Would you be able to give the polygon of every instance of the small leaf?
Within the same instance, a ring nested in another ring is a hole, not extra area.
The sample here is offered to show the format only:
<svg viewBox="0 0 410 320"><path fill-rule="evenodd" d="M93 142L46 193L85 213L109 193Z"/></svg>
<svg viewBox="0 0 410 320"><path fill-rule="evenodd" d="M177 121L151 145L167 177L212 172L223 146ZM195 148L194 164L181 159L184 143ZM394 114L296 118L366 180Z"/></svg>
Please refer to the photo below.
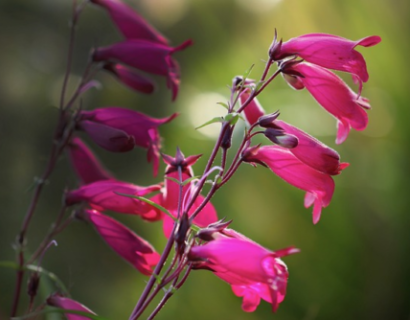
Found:
<svg viewBox="0 0 410 320"><path fill-rule="evenodd" d="M246 79L247 79L254 67L254 64L252 64L250 68L247 70L245 72L242 78L243 79L242 83L244 83Z"/></svg>
<svg viewBox="0 0 410 320"><path fill-rule="evenodd" d="M171 177L165 176L165 179L167 179L174 182L179 185L181 185L180 181L178 179Z"/></svg>
<svg viewBox="0 0 410 320"><path fill-rule="evenodd" d="M64 284L57 276L57 275L43 268L36 265L28 265L20 269L27 270L37 272L43 274L53 281L56 287L60 289L61 291L67 295L69 294L67 289ZM19 270L20 268L18 264L12 261L0 261L0 267L13 268L11 269Z"/></svg>
<svg viewBox="0 0 410 320"><path fill-rule="evenodd" d="M146 198L138 196L133 195L125 194L118 192L114 192L117 194L123 196L137 199L149 204L154 207L168 215L168 216L174 220L176 220L176 219L167 209L156 203Z"/></svg>
<svg viewBox="0 0 410 320"><path fill-rule="evenodd" d="M184 186L193 181L194 180L198 179L200 177L198 176L195 176L191 177L183 181L182 185Z"/></svg>
<svg viewBox="0 0 410 320"><path fill-rule="evenodd" d="M216 117L199 126L195 128L196 130L204 127L214 123L223 122L223 117Z"/></svg>
<svg viewBox="0 0 410 320"><path fill-rule="evenodd" d="M256 85L254 90L256 91L254 92L258 92L261 87L262 87L265 82L266 81L259 81Z"/></svg>
<svg viewBox="0 0 410 320"><path fill-rule="evenodd" d="M222 106L228 110L229 110L229 108L228 104L227 104L223 102L218 102L216 103Z"/></svg>

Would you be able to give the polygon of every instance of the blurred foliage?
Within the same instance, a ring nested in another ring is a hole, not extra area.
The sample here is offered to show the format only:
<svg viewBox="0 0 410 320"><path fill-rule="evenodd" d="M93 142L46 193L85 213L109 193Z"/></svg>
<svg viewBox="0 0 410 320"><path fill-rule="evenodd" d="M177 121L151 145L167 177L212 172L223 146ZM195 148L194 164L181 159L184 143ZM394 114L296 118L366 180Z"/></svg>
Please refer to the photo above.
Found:
<svg viewBox="0 0 410 320"><path fill-rule="evenodd" d="M344 144L336 147L343 160L352 164L339 176L335 177L336 189L332 203L323 212L322 220L315 227L311 221L311 209L303 209L303 192L288 185L265 169L243 166L238 173L212 200L220 216L235 220L232 227L272 250L292 245L301 249L301 253L284 259L290 270L288 294L275 316L271 314L269 304L262 302L255 313L247 314L240 309L241 300L233 295L229 286L205 270L193 272L187 282L160 313L157 319L275 319L279 320L376 319L408 319L410 315L410 247L409 185L409 94L406 64L410 44L407 40L410 2L406 0L313 0L307 1L285 0L212 0L129 0L132 5L176 45L191 37L196 45L176 55L182 70L181 91L174 104L163 80L158 78L159 88L155 95L145 96L129 91L105 73L99 76L104 89L87 93L82 102L85 108L115 105L132 108L160 117L177 111L182 113L174 122L163 127L164 153L173 154L178 145L186 155L204 153L195 170L200 174L211 149L213 131L192 129L224 111L216 102L228 100L231 79L255 64L254 77L258 77L275 29L284 40L301 34L317 32L330 33L353 39L375 34L382 36L382 43L372 48L360 48L367 61L370 78L362 94L370 99L373 107L369 112L370 124L364 132L352 132ZM0 5L0 99L1 183L0 261L15 260L12 247L31 197L29 187L45 166L57 114L56 109L65 67L71 0L1 0ZM98 237L90 226L77 222L57 237L58 247L50 248L44 258L43 267L57 274L64 282L74 298L108 319L127 319L147 279L117 257ZM270 112L280 109L282 118L309 132L334 148L335 122L305 91L292 91L279 77L260 97L261 104ZM62 158L45 190L29 232L28 250L33 250L59 211L62 191L76 183L66 158ZM102 10L91 6L82 15L78 30L73 70L73 80L81 74L91 47L119 41L119 35ZM145 163L145 151L139 149L127 154L111 154L94 146L96 153L119 179L145 186L159 180L151 177L151 167ZM159 251L165 243L160 223L148 224L136 217L112 214L151 242ZM0 272L0 319L6 319L9 315L15 279L15 270L2 268Z"/></svg>

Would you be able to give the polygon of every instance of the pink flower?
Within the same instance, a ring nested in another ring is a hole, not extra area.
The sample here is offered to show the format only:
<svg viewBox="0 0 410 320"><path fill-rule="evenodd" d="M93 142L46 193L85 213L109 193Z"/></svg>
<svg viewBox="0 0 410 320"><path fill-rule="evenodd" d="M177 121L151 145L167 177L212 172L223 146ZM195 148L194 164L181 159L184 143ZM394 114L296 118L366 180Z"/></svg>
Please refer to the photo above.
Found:
<svg viewBox="0 0 410 320"><path fill-rule="evenodd" d="M92 315L96 315L95 313L83 305L76 301L69 298L64 297L57 294L54 294L47 299L47 303L48 305L57 307L68 310L73 310L80 311L92 314ZM68 320L86 320L90 319L88 317L70 313L66 313L65 316L66 316Z"/></svg>
<svg viewBox="0 0 410 320"><path fill-rule="evenodd" d="M147 160L153 163L154 176L158 173L159 160L160 138L158 130L159 126L169 122L175 118L178 114L176 113L166 118L159 119L153 118L136 111L128 109L116 107L108 107L87 111L80 112L80 118L79 127L86 128L92 125L97 127L101 126L109 132L114 131L122 132L129 137L133 141L135 145L148 149ZM104 136L104 130L99 130L94 133L90 130L87 130L93 140L101 146L109 150L109 139L108 142L100 143ZM101 135L97 135L100 131L102 131Z"/></svg>
<svg viewBox="0 0 410 320"><path fill-rule="evenodd" d="M128 87L136 91L148 94L152 93L155 89L155 85L153 81L148 78L143 76L136 72L132 69L122 65L114 63L108 62L104 64L104 69L108 71L112 74L122 83Z"/></svg>
<svg viewBox="0 0 410 320"><path fill-rule="evenodd" d="M186 158L178 148L177 154L175 158L165 155L163 155L164 160L168 165L166 169L164 185L163 191L150 199L165 208L176 218L178 217L178 206L180 187L177 183L167 178L179 180L178 167L181 167L182 175L182 182L194 176L193 173L192 166L200 156L190 156ZM212 204L209 201L192 222L200 227L204 227L218 220L216 211ZM189 182L182 187L182 208L181 212L185 212L184 207L189 199L194 187L192 182ZM169 237L173 227L174 221L172 218L165 214L163 214L163 228L165 236ZM199 195L190 209L187 215L190 217L196 209L200 206L204 199L203 195ZM156 209L157 213L157 215L161 213Z"/></svg>
<svg viewBox="0 0 410 320"><path fill-rule="evenodd" d="M96 49L93 55L93 60L97 62L104 61L115 61L146 72L153 74L164 76L167 78L167 84L173 93L172 98L175 101L178 91L180 79L179 64L171 57L175 52L180 51L193 43L189 40L174 48L163 44L151 42L144 40L131 40L116 43L110 46Z"/></svg>
<svg viewBox="0 0 410 320"><path fill-rule="evenodd" d="M223 234L216 234L215 239L209 242L204 245L191 247L188 257L193 263L194 268L199 269L207 269L213 271L215 275L230 284L235 295L243 298L242 309L247 312L254 312L262 299L272 304L272 310L276 311L280 303L284 300L288 277L287 267L279 257L298 252L296 248L289 248L274 252L270 251L247 238L229 229L224 229Z"/></svg>
<svg viewBox="0 0 410 320"><path fill-rule="evenodd" d="M311 167L326 174L335 175L339 174L341 170L347 167L348 163L340 163L340 156L335 150L327 146L315 138L300 129L289 124L284 121L277 119L278 113L275 113L271 115L266 115L264 110L256 98L254 98L244 110L245 118L250 125L257 123L261 126L266 128L270 127L283 130L285 136L296 137L298 140L297 146L288 150L301 161ZM242 104L247 100L249 93L246 92L241 95L240 100Z"/></svg>
<svg viewBox="0 0 410 320"><path fill-rule="evenodd" d="M305 207L310 207L313 203L313 223L316 224L320 219L322 207L326 207L330 203L334 190L334 182L330 175L318 171L309 166L301 161L287 149L276 146L269 146L257 147L259 146L246 149L242 157L245 162L258 163L269 167L274 173L287 182L292 185L307 192L305 198Z"/></svg>
<svg viewBox="0 0 410 320"><path fill-rule="evenodd" d="M70 161L73 167L76 172L82 183L82 184L86 184L101 180L107 180L114 179L113 175L106 170L87 146L80 138L74 137L68 146L68 150Z"/></svg>
<svg viewBox="0 0 410 320"><path fill-rule="evenodd" d="M294 148L288 150L301 161L311 167L325 174L332 175L337 175L350 164L346 163L340 163L340 156L336 151L300 129L280 120L275 120L275 124L282 128L285 132L297 137L298 139L298 145Z"/></svg>
<svg viewBox="0 0 410 320"><path fill-rule="evenodd" d="M81 186L80 188L68 192L65 197L65 201L66 205L72 205L83 202L86 202L93 208L100 211L106 210L110 210L122 213L140 215L144 220L153 221L160 219L162 217L155 214L157 212L152 211L152 207L141 200L117 194L123 194L137 196L144 196L160 189L160 185L152 185L147 187L143 187L119 181L111 180L104 180Z"/></svg>
<svg viewBox="0 0 410 320"><path fill-rule="evenodd" d="M346 139L351 127L358 131L363 130L367 127L368 119L367 114L364 109L369 109L370 107L368 99L359 96L354 92L336 75L328 70L316 65L305 63L298 63L284 69L284 73L290 72L299 74L299 76L293 75L286 78L291 86L296 83L299 88L301 83L312 95L320 105L324 108L338 120L338 129L336 143L340 144Z"/></svg>
<svg viewBox="0 0 410 320"><path fill-rule="evenodd" d="M354 78L363 82L367 82L369 77L367 72L366 63L363 57L354 47L359 46L369 47L378 44L382 39L378 36L371 36L355 41L349 40L338 36L327 34L315 33L313 34L308 34L293 38L281 44L274 43L270 52L271 57L275 60L280 60L290 56L296 55L308 62L330 69L338 70L351 73Z"/></svg>
<svg viewBox="0 0 410 320"><path fill-rule="evenodd" d="M112 20L117 27L126 39L143 39L162 44L167 45L168 41L156 30L149 24L128 5L118 0L90 0L95 4L99 5L107 10Z"/></svg>
<svg viewBox="0 0 410 320"><path fill-rule="evenodd" d="M115 252L132 265L144 275L150 275L152 272L152 268L158 263L160 256L148 242L141 238L129 229L117 221L95 210L86 210L85 213L87 219L93 224L97 231L106 242Z"/></svg>

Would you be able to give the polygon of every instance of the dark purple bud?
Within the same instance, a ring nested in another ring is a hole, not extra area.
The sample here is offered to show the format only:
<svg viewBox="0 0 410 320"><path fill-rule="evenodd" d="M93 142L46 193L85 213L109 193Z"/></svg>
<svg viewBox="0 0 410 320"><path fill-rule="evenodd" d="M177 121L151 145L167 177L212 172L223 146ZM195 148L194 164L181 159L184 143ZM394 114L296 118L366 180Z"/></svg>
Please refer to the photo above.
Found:
<svg viewBox="0 0 410 320"><path fill-rule="evenodd" d="M221 148L226 150L230 148L232 143L233 126L227 126L226 132L225 130L222 140L221 147Z"/></svg>
<svg viewBox="0 0 410 320"><path fill-rule="evenodd" d="M28 285L27 290L28 295L32 298L36 296L38 290L40 278L39 274L37 272L33 272L35 273L32 273L28 281Z"/></svg>
<svg viewBox="0 0 410 320"><path fill-rule="evenodd" d="M298 139L296 136L289 134L286 133L283 129L279 128L267 128L264 133L266 137L274 143L279 145L285 148L295 148L298 144Z"/></svg>
<svg viewBox="0 0 410 320"><path fill-rule="evenodd" d="M278 127L274 122L278 117L280 115L279 111L274 112L274 113L262 116L258 119L258 122L259 126L266 128L278 128Z"/></svg>
<svg viewBox="0 0 410 320"><path fill-rule="evenodd" d="M178 254L182 255L184 253L186 240L187 234L191 226L190 220L187 214L183 214L179 222L175 235L175 240L177 244L178 248Z"/></svg>
<svg viewBox="0 0 410 320"><path fill-rule="evenodd" d="M275 29L274 39L268 51L268 54L271 59L275 61L276 61L281 59L285 57L281 55L282 39L278 41L277 34L277 30Z"/></svg>
<svg viewBox="0 0 410 320"><path fill-rule="evenodd" d="M205 228L197 232L196 237L202 240L207 241L211 241L215 239L217 237L214 235L221 233L224 229L228 227L232 220L226 221L223 219L209 225Z"/></svg>
<svg viewBox="0 0 410 320"><path fill-rule="evenodd" d="M243 84L243 77L241 76L235 76L233 79L233 89L234 87L237 91L241 86L246 85L250 85L255 83L255 80L247 78L245 80Z"/></svg>

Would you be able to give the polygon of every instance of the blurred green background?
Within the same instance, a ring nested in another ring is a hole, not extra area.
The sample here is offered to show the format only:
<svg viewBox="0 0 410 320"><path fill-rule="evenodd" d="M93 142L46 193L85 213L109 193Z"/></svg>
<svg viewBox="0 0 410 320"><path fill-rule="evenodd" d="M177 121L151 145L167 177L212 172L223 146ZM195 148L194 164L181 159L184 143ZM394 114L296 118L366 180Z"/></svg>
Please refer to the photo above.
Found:
<svg viewBox="0 0 410 320"><path fill-rule="evenodd" d="M232 227L272 250L292 245L301 249L301 253L284 259L290 271L287 297L275 315L270 312L270 305L262 301L256 312L248 314L241 310L241 299L233 295L229 286L207 271L193 271L186 283L159 315L157 319L273 319L280 320L369 319L410 319L410 216L408 212L409 198L409 82L406 70L409 49L408 28L410 2L406 0L299 0L207 0L129 0L131 4L176 45L191 37L196 45L175 55L181 65L182 79L179 97L174 104L162 78L157 78L160 90L152 96L142 96L123 87L107 74L98 75L104 88L89 92L83 100L84 107L90 109L103 106L123 106L161 117L177 111L182 114L175 121L161 128L165 153L173 154L178 145L186 155L204 153L194 170L202 172L217 126L195 131L194 127L225 111L215 102L228 100L231 79L255 64L252 76L258 78L275 29L284 40L301 34L319 32L335 34L354 40L370 35L380 35L384 41L373 48L359 48L366 58L371 80L364 86L363 95L370 99L369 126L364 132L352 132L344 144L335 147L335 120L320 107L306 91L294 92L279 77L258 99L269 113L280 108L281 118L298 126L339 151L343 161L352 164L341 175L335 177L336 189L332 202L323 212L321 221L314 227L310 210L303 207L303 192L288 185L266 169L243 166L230 182L212 199L220 217L234 219ZM45 166L57 115L56 109L65 67L71 0L1 0L0 5L0 112L1 170L0 261L15 259L12 247L31 197L29 187ZM127 319L147 279L115 255L88 225L77 221L56 239L59 245L50 249L44 257L43 266L57 274L69 288L72 297L108 319ZM62 189L77 185L65 156L46 186L28 235L28 250L34 250L60 209ZM90 47L116 42L121 38L102 9L89 6L81 17L77 38L73 69L74 82L83 70ZM145 163L145 151L140 149L124 154L112 154L92 145L96 153L117 178L145 186L159 180L151 177L151 167ZM148 224L136 217L113 214L161 250L165 243L160 223ZM0 271L0 319L8 319L16 272L3 267ZM50 293L44 280L41 295ZM235 142L242 135L238 131Z"/></svg>

